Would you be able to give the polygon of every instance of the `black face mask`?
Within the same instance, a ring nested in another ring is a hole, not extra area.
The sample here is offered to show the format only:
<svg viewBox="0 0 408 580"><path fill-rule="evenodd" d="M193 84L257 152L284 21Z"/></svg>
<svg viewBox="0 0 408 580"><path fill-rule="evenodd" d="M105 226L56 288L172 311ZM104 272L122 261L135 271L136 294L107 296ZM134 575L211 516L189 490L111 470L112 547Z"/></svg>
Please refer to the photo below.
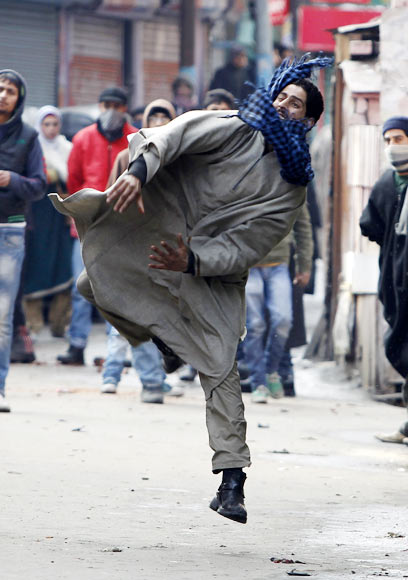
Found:
<svg viewBox="0 0 408 580"><path fill-rule="evenodd" d="M125 124L126 120L125 114L121 112L114 109L109 109L102 112L99 118L97 123L99 131L110 141L115 141L123 136L123 128Z"/></svg>

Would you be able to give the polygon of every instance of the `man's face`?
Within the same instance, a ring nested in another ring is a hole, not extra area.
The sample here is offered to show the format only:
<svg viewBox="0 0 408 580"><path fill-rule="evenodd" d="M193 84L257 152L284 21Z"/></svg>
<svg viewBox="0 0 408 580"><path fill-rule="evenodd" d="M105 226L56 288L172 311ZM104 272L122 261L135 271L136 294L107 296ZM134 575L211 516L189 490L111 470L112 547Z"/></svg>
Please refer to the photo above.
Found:
<svg viewBox="0 0 408 580"><path fill-rule="evenodd" d="M12 115L16 107L19 97L19 91L16 85L7 79L0 79L0 118L4 118L3 122L7 121Z"/></svg>
<svg viewBox="0 0 408 580"><path fill-rule="evenodd" d="M124 104L114 101L104 101L99 103L99 107L102 113L103 112L112 109L116 110L120 112L125 113L127 110L127 106Z"/></svg>
<svg viewBox="0 0 408 580"><path fill-rule="evenodd" d="M306 118L306 105L307 95L305 90L299 86L290 84L283 89L274 102L273 105L282 119L287 119L287 118L300 120Z"/></svg>
<svg viewBox="0 0 408 580"><path fill-rule="evenodd" d="M153 128L168 124L171 120L165 113L161 112L157 112L152 115L149 116L148 121L148 128Z"/></svg>
<svg viewBox="0 0 408 580"><path fill-rule="evenodd" d="M191 88L187 85L184 84L180 84L177 89L175 96L176 98L187 99L191 99L192 97L192 92Z"/></svg>
<svg viewBox="0 0 408 580"><path fill-rule="evenodd" d="M232 62L235 67L240 68L244 68L248 66L248 59L247 55L243 52L242 52L235 54L232 59Z"/></svg>
<svg viewBox="0 0 408 580"><path fill-rule="evenodd" d="M222 101L217 103L212 103L206 107L206 110L230 110L231 108L226 101Z"/></svg>
<svg viewBox="0 0 408 580"><path fill-rule="evenodd" d="M385 146L394 145L408 145L408 137L402 129L391 129L386 131L384 135L384 140Z"/></svg>

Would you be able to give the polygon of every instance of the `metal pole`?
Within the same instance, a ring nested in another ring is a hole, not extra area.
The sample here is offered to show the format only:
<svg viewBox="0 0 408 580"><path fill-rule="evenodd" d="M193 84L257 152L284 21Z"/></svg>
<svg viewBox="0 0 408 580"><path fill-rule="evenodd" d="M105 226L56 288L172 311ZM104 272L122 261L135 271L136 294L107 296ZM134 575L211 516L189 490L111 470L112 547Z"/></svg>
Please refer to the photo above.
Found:
<svg viewBox="0 0 408 580"><path fill-rule="evenodd" d="M195 83L196 79L195 54L196 15L196 0L181 0L180 5L180 75L188 77L191 81Z"/></svg>
<svg viewBox="0 0 408 580"><path fill-rule="evenodd" d="M256 0L256 53L257 75L257 84L267 84L271 77L273 70L273 28L269 18L268 5L268 0Z"/></svg>

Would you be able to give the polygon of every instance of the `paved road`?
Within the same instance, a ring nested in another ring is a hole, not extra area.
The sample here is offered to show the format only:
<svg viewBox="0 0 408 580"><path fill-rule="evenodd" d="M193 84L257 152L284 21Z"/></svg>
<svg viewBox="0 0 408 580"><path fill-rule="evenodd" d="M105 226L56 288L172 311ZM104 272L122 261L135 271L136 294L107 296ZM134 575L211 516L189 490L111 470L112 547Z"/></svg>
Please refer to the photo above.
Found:
<svg viewBox="0 0 408 580"><path fill-rule="evenodd" d="M245 395L253 467L249 468L246 490L249 519L246 526L223 519L207 507L220 479L211 474L202 394L199 385L189 386L184 399L167 399L164 405L140 404L140 386L133 370L127 374L117 396L99 394L101 378L91 363L94 355L105 353L103 325L95 325L85 368L68 368L55 365L55 354L65 351L65 341L50 338L46 330L36 345L40 365L13 365L7 386L12 413L0 416L0 443L1 463L0 574L2 580L183 580L220 578L254 580L285 579L293 568L324 580L351 578L408 577L408 526L407 507L408 447L383 444L373 438L374 431L393 429L403 420L404 410L374 402L350 383L340 381L332 362L314 366L297 364L297 397L254 406ZM305 564L272 563L270 557L298 560Z"/></svg>

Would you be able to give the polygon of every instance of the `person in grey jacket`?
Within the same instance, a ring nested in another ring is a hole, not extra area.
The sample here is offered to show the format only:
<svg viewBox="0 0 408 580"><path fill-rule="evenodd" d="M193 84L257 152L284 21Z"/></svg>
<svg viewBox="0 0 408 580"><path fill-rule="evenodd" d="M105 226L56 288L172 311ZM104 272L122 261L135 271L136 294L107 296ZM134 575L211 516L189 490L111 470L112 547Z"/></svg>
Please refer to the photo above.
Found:
<svg viewBox="0 0 408 580"><path fill-rule="evenodd" d="M61 211L74 217L81 240L86 270L78 281L78 288L134 346L152 338L167 353L173 351L182 359L197 368L206 398L207 429L213 454L212 467L214 473L223 473L222 484L209 507L219 514L242 524L247 521L243 489L246 476L242 469L251 463L246 438L246 424L239 377L235 360L238 343L245 327L245 285L249 268L260 261L290 230L305 200L305 184L311 175L305 134L322 112L323 102L320 93L310 81L296 84L296 78L309 76L302 60L299 67L285 68L281 80L271 92L264 90L239 112L211 111L189 112L158 129L143 129L130 140L130 169L106 193L84 189L64 201L54 197L54 203ZM274 140L270 121L279 133L273 147L266 138ZM262 127L258 131L250 123L256 117ZM291 184L291 166L298 177ZM284 166L288 170L286 182L281 176Z"/></svg>

